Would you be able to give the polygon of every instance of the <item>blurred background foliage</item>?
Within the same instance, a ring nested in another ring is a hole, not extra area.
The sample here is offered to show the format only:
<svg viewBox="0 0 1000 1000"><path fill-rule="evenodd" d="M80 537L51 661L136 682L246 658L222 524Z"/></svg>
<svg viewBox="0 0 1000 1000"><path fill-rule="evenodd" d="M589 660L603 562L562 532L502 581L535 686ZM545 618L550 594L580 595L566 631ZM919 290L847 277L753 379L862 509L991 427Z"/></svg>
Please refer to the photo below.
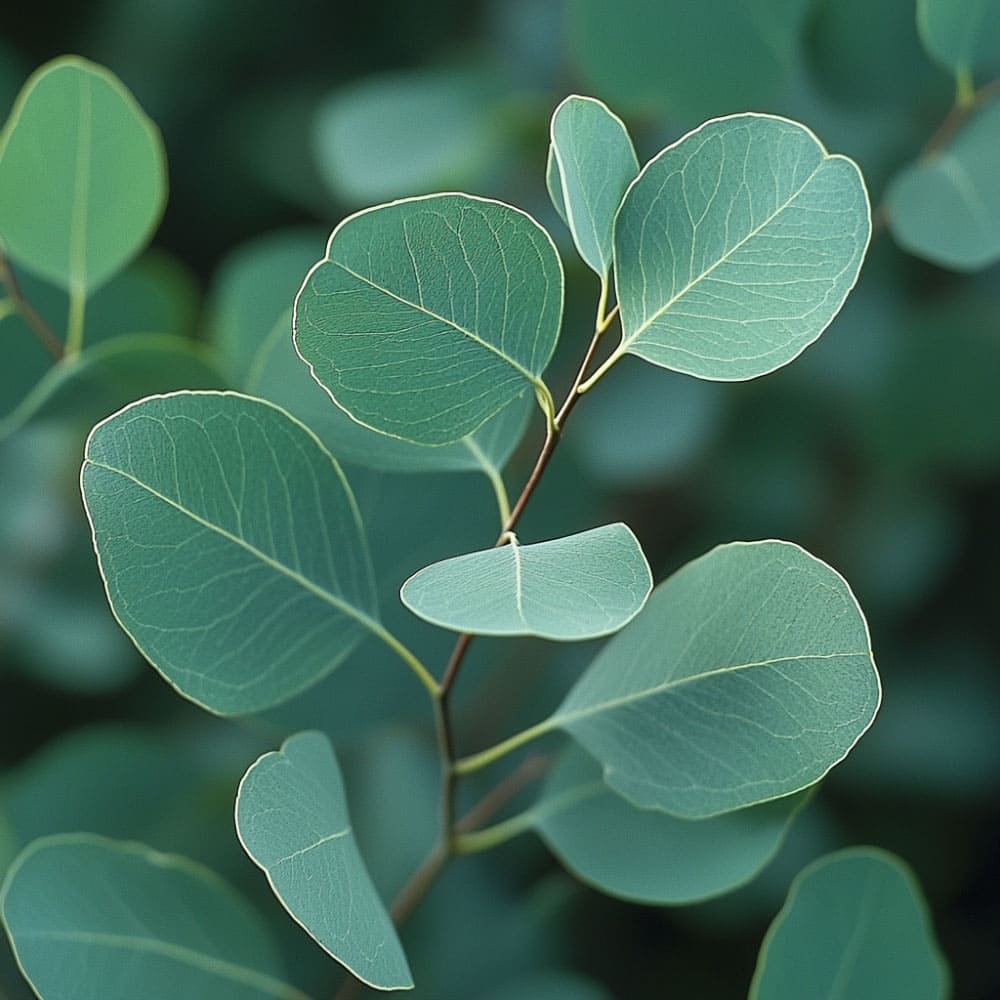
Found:
<svg viewBox="0 0 1000 1000"><path fill-rule="evenodd" d="M627 906L576 884L531 837L452 867L404 934L422 997L526 997L541 984L564 981L567 997L663 996L734 997L746 992L760 938L801 865L837 846L871 842L902 854L923 881L960 998L998 997L1000 785L1000 535L1000 247L983 249L972 266L886 213L886 198L953 109L954 79L920 44L913 0L617 0L387 0L371 5L251 0L117 0L72 5L40 1L6 9L0 29L0 120L31 69L62 52L78 52L117 73L165 133L172 195L153 248L101 291L87 309L87 344L140 333L189 338L191 354L135 372L107 359L86 376L30 396L50 362L14 316L0 323L0 674L0 869L32 836L76 828L136 839L210 863L259 902L285 939L300 986L328 992L338 973L272 903L232 832L232 793L245 766L298 726L322 727L343 747L360 841L383 892L390 895L433 838L435 773L424 742L425 705L412 678L372 646L308 694L261 719L224 723L177 699L121 635L105 603L76 486L82 441L90 424L128 400L160 388L247 383L251 356L276 326L330 229L350 211L398 196L457 189L510 201L537 216L565 251L569 311L551 385L566 384L589 332L596 285L547 200L543 178L551 109L570 91L597 95L629 122L642 161L707 117L746 110L776 112L805 122L831 150L857 158L871 190L877 233L858 287L831 329L793 365L755 383L715 384L649 370L630 357L579 408L562 449L522 524L522 539L537 540L624 518L640 536L658 579L720 541L780 536L801 543L847 576L867 613L886 694L875 727L799 818L777 860L750 886L714 902L676 910ZM449 636L408 618L394 597L400 581L425 563L492 542L495 518L489 483L469 473L403 475L348 468L370 529L387 621L432 663L450 648ZM461 745L473 749L543 716L593 651L529 641L476 643L459 687ZM65 296L23 275L24 292L57 329L65 323ZM247 367L219 372L195 341L221 345L242 343ZM512 488L523 481L542 431L533 423L507 474ZM0 997L27 997L6 951L0 959ZM987 87L1000 63L1000 37L973 80ZM1000 131L994 126L984 143L1000 178Z"/></svg>

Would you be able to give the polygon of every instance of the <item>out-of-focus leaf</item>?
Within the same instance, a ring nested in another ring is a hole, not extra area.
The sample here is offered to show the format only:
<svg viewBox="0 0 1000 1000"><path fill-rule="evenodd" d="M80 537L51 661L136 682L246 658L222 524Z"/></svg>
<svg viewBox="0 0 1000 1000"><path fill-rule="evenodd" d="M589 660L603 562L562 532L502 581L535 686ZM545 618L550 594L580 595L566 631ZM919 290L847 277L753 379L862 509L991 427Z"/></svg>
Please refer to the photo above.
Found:
<svg viewBox="0 0 1000 1000"><path fill-rule="evenodd" d="M861 847L830 854L806 868L793 883L785 906L773 922L763 942L749 996L751 1000L800 1000L805 997L842 996L857 1000L945 1000L949 991L949 973L934 937L923 894L912 872L895 856L875 848Z"/></svg>
<svg viewBox="0 0 1000 1000"><path fill-rule="evenodd" d="M94 290L120 269L147 243L163 210L166 196L165 156L158 131L119 80L111 72L77 57L62 57L43 66L26 82L0 139L0 237L8 254L41 276L81 295Z"/></svg>
<svg viewBox="0 0 1000 1000"><path fill-rule="evenodd" d="M902 170L889 186L886 197L887 220L894 237L904 249L941 266L963 271L978 270L1000 260L1000 144L996 141L1000 123L1000 101L994 101L976 112L948 144Z"/></svg>
<svg viewBox="0 0 1000 1000"><path fill-rule="evenodd" d="M921 40L932 57L957 74L994 69L1000 64L1000 46L996 43L1000 36L1000 2L996 0L917 0L917 23Z"/></svg>
<svg viewBox="0 0 1000 1000"><path fill-rule="evenodd" d="M327 739L320 733L304 731L286 740L280 751L267 753L254 763L243 778L236 798L236 823L240 841L252 860L264 870L274 893L296 921L329 954L369 986L385 990L413 988L413 981L396 930L370 879L352 830L339 766Z"/></svg>
<svg viewBox="0 0 1000 1000"><path fill-rule="evenodd" d="M78 1000L83 997L100 997L104 1000L174 1000L178 997L211 996L215 1000L309 1000L303 993L283 980L276 947L250 907L211 871L177 855L161 854L141 844L109 840L90 834L63 834L36 840L13 862L0 893L0 909L21 970L42 1000Z"/></svg>

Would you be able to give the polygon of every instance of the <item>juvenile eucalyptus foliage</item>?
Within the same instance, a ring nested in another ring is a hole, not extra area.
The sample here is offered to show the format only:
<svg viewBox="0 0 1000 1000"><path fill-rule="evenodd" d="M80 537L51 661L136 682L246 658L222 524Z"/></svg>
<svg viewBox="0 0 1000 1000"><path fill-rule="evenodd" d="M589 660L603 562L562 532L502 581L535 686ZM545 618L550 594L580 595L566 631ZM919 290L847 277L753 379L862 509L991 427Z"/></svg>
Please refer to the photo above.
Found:
<svg viewBox="0 0 1000 1000"><path fill-rule="evenodd" d="M354 996L354 980L383 991L416 987L400 929L451 861L534 830L568 870L596 889L633 902L674 906L728 893L761 871L821 782L873 724L882 697L866 620L840 573L790 541L728 541L655 581L638 536L626 525L566 523L560 537L525 537L518 524L574 414L625 355L696 378L725 382L755 379L793 361L831 324L857 280L872 232L868 197L859 169L799 123L767 114L737 114L709 121L641 164L623 121L595 98L570 96L553 112L545 184L581 258L598 278L591 343L563 325L564 269L551 235L519 207L459 192L402 199L350 215L327 239L274 248L274 263L301 287L263 342L241 343L240 294L219 304L218 370L172 346L177 381L99 421L87 439L80 482L100 569L115 618L150 663L182 697L215 715L246 717L274 709L359 658L387 655L424 701L424 729L437 735L441 829L418 848L424 857L389 899L369 873L335 749L339 732L299 731L249 765L235 795L236 836L294 922L349 973L341 995ZM37 839L12 863L0 894L3 921L24 975L42 998L304 997L254 912L208 869L137 844L80 834ZM51 405L82 373L113 372L122 358L79 345L87 296L142 247L163 205L162 152L156 130L112 74L73 57L48 65L30 79L0 140L0 249L12 262L65 284L73 306L62 374L33 405ZM804 872L767 937L750 995L763 1000L819 995L838 975L891 985L878 995L941 998L947 981L911 877L888 855L860 850L835 856ZM412 473L467 469L487 478L498 503L495 545L439 558L403 580L378 578L364 511L339 460ZM458 746L452 693L468 649L516 636L564 643L610 636L550 715L490 746ZM392 590L418 618L458 637L443 664L396 636L385 595ZM511 502L503 470L512 452L541 443L534 470ZM926 4L926 28L963 67L976 53L957 45ZM574 339L576 378L548 370L560 335ZM824 941L824 959L802 972L796 934ZM472 774L490 791L464 816L457 799ZM507 757L545 737L550 758L528 757L512 772ZM512 778L533 802L500 820ZM123 201L110 197L116 169L141 176ZM889 204L902 207L925 180L902 178ZM556 997L573 976L537 980L538 995ZM46 216L27 217L17 208L29 194L46 204ZM39 144L52 146L52 172L34 170ZM900 239L919 243L900 214ZM925 964L901 971L914 954Z"/></svg>

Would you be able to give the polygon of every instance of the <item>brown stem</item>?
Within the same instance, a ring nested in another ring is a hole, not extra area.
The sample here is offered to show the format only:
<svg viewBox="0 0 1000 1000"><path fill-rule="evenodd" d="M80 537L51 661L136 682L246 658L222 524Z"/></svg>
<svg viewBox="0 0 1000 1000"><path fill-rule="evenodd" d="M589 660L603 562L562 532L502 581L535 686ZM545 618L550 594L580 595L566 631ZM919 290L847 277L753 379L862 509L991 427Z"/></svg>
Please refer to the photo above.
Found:
<svg viewBox="0 0 1000 1000"><path fill-rule="evenodd" d="M524 759L514 771L481 798L458 822L455 827L455 833L466 833L471 832L483 826L506 806L516 795L542 775L551 763L551 759L547 755L536 754Z"/></svg>
<svg viewBox="0 0 1000 1000"><path fill-rule="evenodd" d="M6 289L8 296L22 316L28 326L48 353L58 362L64 355L64 346L45 321L24 296L16 277L6 257L0 252L0 281Z"/></svg>

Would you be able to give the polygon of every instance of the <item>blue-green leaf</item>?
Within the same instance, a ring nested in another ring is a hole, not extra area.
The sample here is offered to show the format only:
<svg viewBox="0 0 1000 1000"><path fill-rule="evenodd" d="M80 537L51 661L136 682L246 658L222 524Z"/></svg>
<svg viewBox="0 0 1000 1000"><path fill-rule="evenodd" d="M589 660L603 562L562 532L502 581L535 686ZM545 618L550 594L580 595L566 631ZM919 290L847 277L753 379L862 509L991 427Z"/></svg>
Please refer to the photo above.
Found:
<svg viewBox="0 0 1000 1000"><path fill-rule="evenodd" d="M236 802L237 831L245 851L266 874L273 891L294 919L333 957L366 984L384 990L412 988L413 980L392 922L374 888L353 835L340 770L328 740L318 732L302 732L286 740L280 751L267 753L255 762L241 781Z"/></svg>
<svg viewBox="0 0 1000 1000"><path fill-rule="evenodd" d="M505 204L461 194L445 194L400 201L363 211L342 222L332 233L325 258L313 268L295 302L295 345L317 380L353 419L376 430L420 444L439 445L463 439L529 388L549 399L541 377L555 347L562 315L563 279L559 258L548 234L526 214Z"/></svg>
<svg viewBox="0 0 1000 1000"><path fill-rule="evenodd" d="M405 582L399 596L410 610L427 621L455 631L489 635L530 635L566 641L589 639L615 632L640 611L653 585L650 570L637 539L626 525L619 523L540 543L522 545L514 538L503 546L446 559L420 570Z"/></svg>
<svg viewBox="0 0 1000 1000"><path fill-rule="evenodd" d="M564 728L603 764L606 783L642 808L655 808L689 819L704 818L787 795L814 784L842 759L874 720L881 694L865 620L846 582L831 568L792 543L776 541L722 545L684 567L656 588L638 618L607 644L543 728Z"/></svg>
<svg viewBox="0 0 1000 1000"><path fill-rule="evenodd" d="M917 0L917 24L921 40L930 55L956 74L969 74L977 70L995 69L1000 63L1000 2L996 0Z"/></svg>
<svg viewBox="0 0 1000 1000"><path fill-rule="evenodd" d="M807 128L782 118L747 113L709 122L670 146L646 165L625 195L615 223L615 282L621 310L623 339L610 360L628 352L660 366L703 378L726 381L752 379L788 363L815 341L838 312L858 275L870 236L870 212L864 184L855 163L840 155L830 155Z"/></svg>
<svg viewBox="0 0 1000 1000"><path fill-rule="evenodd" d="M626 189L638 173L639 164L625 124L601 102L592 98L575 96L567 97L556 109L551 120L551 137L547 183L554 206L567 224L582 259L605 281L609 275L613 256L612 237L614 218Z"/></svg>
<svg viewBox="0 0 1000 1000"><path fill-rule="evenodd" d="M33 841L14 862L0 891L0 910L21 970L41 1000L175 1000L179 997L210 997L214 1000L310 1000L285 980L274 944L254 911L210 870L178 856L159 853L141 844L108 840L91 834L64 834Z"/></svg>
<svg viewBox="0 0 1000 1000"><path fill-rule="evenodd" d="M359 514L341 469L306 428L274 405L235 393L183 392L145 399L122 410L94 428L87 442L82 478L84 497L111 606L123 628L164 677L184 696L218 714L247 714L280 703L325 676L355 648L367 631L383 631L377 621L372 572Z"/></svg>
<svg viewBox="0 0 1000 1000"><path fill-rule="evenodd" d="M897 857L874 847L853 848L825 856L803 870L793 882L785 905L772 924L762 944L749 996L751 1000L801 1000L806 997L841 997L853 1000L946 1000L950 992L948 967L934 939L926 904L915 876Z"/></svg>
<svg viewBox="0 0 1000 1000"><path fill-rule="evenodd" d="M163 211L166 195L166 165L159 132L117 77L101 67L75 56L58 58L37 70L24 86L0 139L0 243L11 257L39 275L79 295L92 291L124 266L147 243Z"/></svg>

